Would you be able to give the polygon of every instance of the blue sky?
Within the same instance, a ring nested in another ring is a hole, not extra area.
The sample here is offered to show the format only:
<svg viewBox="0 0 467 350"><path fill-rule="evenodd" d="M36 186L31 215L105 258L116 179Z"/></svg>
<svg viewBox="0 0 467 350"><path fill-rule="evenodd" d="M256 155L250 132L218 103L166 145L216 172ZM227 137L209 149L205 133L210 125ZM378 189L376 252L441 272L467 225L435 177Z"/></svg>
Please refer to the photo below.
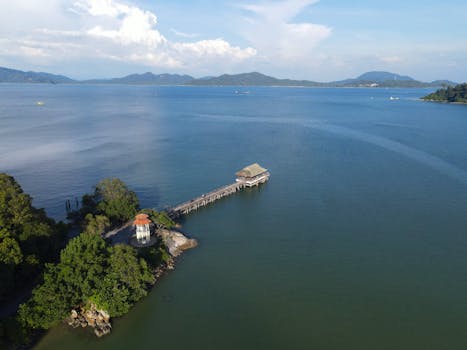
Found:
<svg viewBox="0 0 467 350"><path fill-rule="evenodd" d="M258 71L278 77L327 81L349 78L371 70L385 70L411 76L420 80L450 79L467 82L467 2L456 0L393 1L343 0L248 0L231 1L181 0L160 1L150 0L40 0L0 0L3 9L0 15L0 65L12 68L60 73L76 78L115 77L137 72L182 73L199 76Z"/></svg>

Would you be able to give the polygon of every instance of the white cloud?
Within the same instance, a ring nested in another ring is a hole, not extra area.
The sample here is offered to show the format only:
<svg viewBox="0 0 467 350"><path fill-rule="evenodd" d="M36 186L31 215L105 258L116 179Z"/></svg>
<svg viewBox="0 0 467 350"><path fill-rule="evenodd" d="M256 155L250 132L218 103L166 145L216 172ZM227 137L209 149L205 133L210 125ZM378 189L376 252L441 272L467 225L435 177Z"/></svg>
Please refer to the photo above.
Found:
<svg viewBox="0 0 467 350"><path fill-rule="evenodd" d="M118 28L104 29L99 25L88 30L87 34L97 37L101 37L111 39L123 45L133 44L133 43L146 45L150 47L156 47L168 41L158 31L154 29L157 23L157 17L152 12L143 10L134 6L128 6L109 0L88 0L85 2L77 2L73 7L85 10L92 16L123 17L117 23Z"/></svg>
<svg viewBox="0 0 467 350"><path fill-rule="evenodd" d="M78 1L74 3L71 9L78 14L80 10L88 13L93 16L103 16L116 17L120 15L128 12L130 8L126 5L119 3L117 3L112 0L85 0L83 1Z"/></svg>
<svg viewBox="0 0 467 350"><path fill-rule="evenodd" d="M279 1L270 1L253 4L237 6L247 13L246 22L246 30L242 33L245 37L258 51L258 55L265 59L281 65L288 64L298 64L306 66L314 59L319 59L320 54L316 52L316 47L331 34L331 28L323 25L308 22L300 23L294 22L295 17L300 14L308 7L318 2L317 0L283 0Z"/></svg>
<svg viewBox="0 0 467 350"><path fill-rule="evenodd" d="M0 31L0 39L9 40L10 49L0 48L0 54L8 56L20 55L32 61L33 56L49 57L53 60L74 60L82 58L90 59L95 58L134 63L161 68L183 68L188 70L193 66L201 67L204 62L207 67L217 63L221 66L235 65L256 55L256 50L250 47L243 48L232 45L224 39L212 39L200 40L192 42L188 41L191 36L184 33L176 32L182 39L178 41L169 41L157 28L158 20L155 14L142 8L115 0L61 0L60 4L56 3L53 10L60 13L60 21L44 25L40 22L41 26L34 28L21 36L8 38L7 31ZM29 40L29 45L19 45L24 40Z"/></svg>
<svg viewBox="0 0 467 350"><path fill-rule="evenodd" d="M222 39L217 39L213 40L204 40L191 43L174 43L173 48L182 55L188 54L200 58L207 56L216 57L229 57L235 60L243 60L252 57L256 55L256 50L252 48L241 49L240 47L231 46L228 42Z"/></svg>
<svg viewBox="0 0 467 350"><path fill-rule="evenodd" d="M173 28L171 28L170 31L177 36L184 38L194 38L199 37L199 34L195 33L187 33L179 31Z"/></svg>

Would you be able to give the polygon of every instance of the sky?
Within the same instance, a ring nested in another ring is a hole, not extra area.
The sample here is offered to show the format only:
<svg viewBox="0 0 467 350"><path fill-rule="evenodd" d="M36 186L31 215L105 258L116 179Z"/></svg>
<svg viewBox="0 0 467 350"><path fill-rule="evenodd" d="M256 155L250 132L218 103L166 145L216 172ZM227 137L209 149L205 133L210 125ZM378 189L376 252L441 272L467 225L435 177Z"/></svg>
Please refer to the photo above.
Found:
<svg viewBox="0 0 467 350"><path fill-rule="evenodd" d="M0 0L0 66L23 70L43 71L65 75L77 79L118 77L133 73L151 72L188 74L198 77L257 71L280 78L305 79L317 81L331 81L355 77L367 71L382 70L411 76L422 81L448 79L458 82L467 81L467 1L463 0L280 0L159 0Z"/></svg>

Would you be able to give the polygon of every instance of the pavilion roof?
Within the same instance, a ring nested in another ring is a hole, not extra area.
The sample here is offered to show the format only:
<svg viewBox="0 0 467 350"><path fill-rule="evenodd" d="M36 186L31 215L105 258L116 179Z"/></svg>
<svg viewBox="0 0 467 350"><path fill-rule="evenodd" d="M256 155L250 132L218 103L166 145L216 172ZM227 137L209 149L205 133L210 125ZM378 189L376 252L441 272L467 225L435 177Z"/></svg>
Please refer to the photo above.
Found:
<svg viewBox="0 0 467 350"><path fill-rule="evenodd" d="M143 214L140 214L136 215L135 219L133 223L135 225L143 225L150 224L151 222L151 220L149 219L147 214L141 213Z"/></svg>
<svg viewBox="0 0 467 350"><path fill-rule="evenodd" d="M259 175L267 171L268 170L262 167L257 163L254 163L242 169L236 173L237 178L238 177L254 177Z"/></svg>

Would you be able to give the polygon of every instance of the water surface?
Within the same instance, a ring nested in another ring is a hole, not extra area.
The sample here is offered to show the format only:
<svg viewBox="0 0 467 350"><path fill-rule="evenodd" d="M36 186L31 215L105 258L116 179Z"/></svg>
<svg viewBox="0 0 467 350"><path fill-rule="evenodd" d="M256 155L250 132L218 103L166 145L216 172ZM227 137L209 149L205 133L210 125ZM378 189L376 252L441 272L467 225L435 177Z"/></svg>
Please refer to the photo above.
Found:
<svg viewBox="0 0 467 350"><path fill-rule="evenodd" d="M199 247L181 256L174 271L162 279L155 289L126 316L114 321L113 335L99 340L87 331L56 327L45 336L35 349L195 349L465 349L467 336L467 110L465 106L426 103L416 100L430 90L410 89L343 89L176 87L29 85L0 84L0 170L13 174L38 205L57 219L64 218L65 200L92 190L92 186L104 177L118 176L136 191L144 207L164 208L233 181L235 171L255 161L271 170L271 180L262 187L241 192L186 217L182 228L200 241ZM249 94L236 94L236 90L248 90ZM401 98L392 102L389 96Z"/></svg>

